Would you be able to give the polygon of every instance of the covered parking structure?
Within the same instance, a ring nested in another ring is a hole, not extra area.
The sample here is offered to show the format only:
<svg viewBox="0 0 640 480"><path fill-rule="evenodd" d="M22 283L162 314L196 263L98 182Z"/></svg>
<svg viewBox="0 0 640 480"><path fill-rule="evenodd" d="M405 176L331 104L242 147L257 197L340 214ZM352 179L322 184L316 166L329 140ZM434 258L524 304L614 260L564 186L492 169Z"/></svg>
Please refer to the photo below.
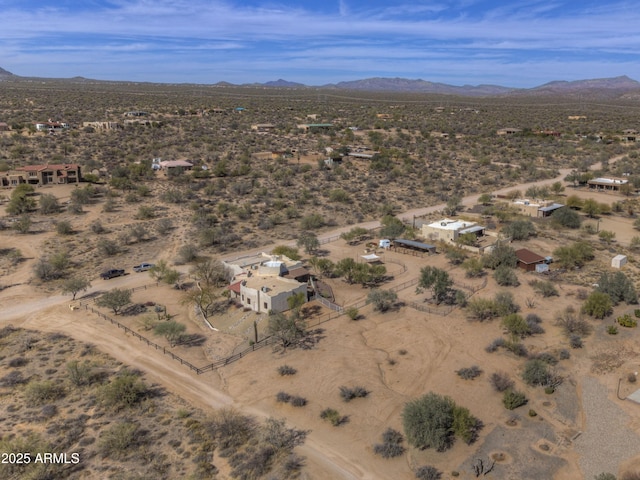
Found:
<svg viewBox="0 0 640 480"><path fill-rule="evenodd" d="M392 244L392 248L396 251L403 253L410 254L415 256L419 255L421 256L425 254L436 254L436 246L416 241L404 239L395 239Z"/></svg>

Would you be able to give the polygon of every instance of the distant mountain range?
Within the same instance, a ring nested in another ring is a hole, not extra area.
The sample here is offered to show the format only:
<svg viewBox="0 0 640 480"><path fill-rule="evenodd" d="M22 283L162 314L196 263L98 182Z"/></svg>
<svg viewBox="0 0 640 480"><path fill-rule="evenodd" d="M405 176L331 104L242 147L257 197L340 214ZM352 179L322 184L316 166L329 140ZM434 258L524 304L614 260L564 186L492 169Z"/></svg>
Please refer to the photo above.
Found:
<svg viewBox="0 0 640 480"><path fill-rule="evenodd" d="M626 76L619 77L570 81L554 81L532 88L513 88L496 85L471 85L457 86L418 79L392 78L378 77L352 81L347 81L319 86L310 86L281 79L262 83L243 84L239 85L226 82L219 82L212 85L220 87L249 87L289 89L342 90L436 94L481 97L526 95L547 96L563 95L570 97L579 97L583 96L613 98L625 97L640 99L640 82ZM0 80L18 80L25 77L20 77L0 68ZM91 80L80 77L74 77L71 81L83 81L100 82L100 80Z"/></svg>

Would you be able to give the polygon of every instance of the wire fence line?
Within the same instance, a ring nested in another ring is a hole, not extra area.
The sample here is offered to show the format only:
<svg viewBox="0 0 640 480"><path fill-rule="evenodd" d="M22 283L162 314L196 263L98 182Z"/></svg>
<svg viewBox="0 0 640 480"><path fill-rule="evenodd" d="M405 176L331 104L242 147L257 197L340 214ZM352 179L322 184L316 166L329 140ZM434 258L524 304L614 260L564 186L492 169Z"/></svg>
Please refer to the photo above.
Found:
<svg viewBox="0 0 640 480"><path fill-rule="evenodd" d="M233 355L215 361L202 367L198 367L177 355L165 347L157 344L137 332L97 310L85 303L80 302L80 306L114 325L158 351L170 357L199 375L230 364L261 348L278 343L279 339L273 336L268 336L256 342L252 342L249 347ZM345 306L336 304L316 294L315 300L333 311L326 315L306 322L306 328L313 328L342 316L350 309L360 309L372 303L367 297ZM443 316L450 314L457 307L451 306L440 308L434 308L414 302L403 302L404 305L422 312ZM388 289L395 293L418 284L420 278L415 278L393 286ZM130 289L132 292L153 287L157 287L161 284L157 282ZM475 292L486 286L487 282L486 277L480 286L462 286ZM407 270L407 266L398 261L391 262L402 266L402 273Z"/></svg>

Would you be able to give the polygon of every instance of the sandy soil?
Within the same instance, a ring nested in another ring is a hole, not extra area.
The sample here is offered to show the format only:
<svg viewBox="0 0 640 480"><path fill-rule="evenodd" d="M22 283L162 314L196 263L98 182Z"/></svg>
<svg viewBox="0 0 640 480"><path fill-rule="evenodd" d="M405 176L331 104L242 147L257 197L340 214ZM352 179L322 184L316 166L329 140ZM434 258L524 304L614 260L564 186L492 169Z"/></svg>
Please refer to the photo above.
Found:
<svg viewBox="0 0 640 480"><path fill-rule="evenodd" d="M505 352L488 353L483 349L503 332L498 322L470 323L458 309L448 316L429 315L406 307L380 316L367 307L362 310L363 319L355 322L343 317L322 324L321 339L314 349L279 351L264 348L225 368L199 376L89 312L69 309L69 297L52 292L48 295L29 284L33 262L40 254L42 242L55 236L51 233L23 236L2 233L3 248L18 247L28 259L2 278L4 284L18 284L0 292L0 304L4 305L0 322L47 332L62 331L79 340L93 344L127 364L145 371L150 379L205 410L230 405L257 416L285 417L294 426L312 431L300 453L306 457L305 478L384 479L413 478L411 469L424 464L436 464L448 479L451 471L462 471L460 478L471 478L471 464L478 458L504 453L489 478L548 478L549 472L557 471L555 478L569 480L586 478L580 459L595 453L587 448L576 451L573 440L579 431L586 435L594 431L580 408L583 383L587 377L606 386L606 403L622 410L627 427L637 434L640 426L637 405L616 399L616 381L640 363L636 331L622 332L615 344L625 354L615 366L595 374L592 370L594 349L571 350L571 359L558 364L566 382L551 396L524 386L517 380L522 361ZM387 426L401 430L399 414L406 401L433 390L452 397L486 424L476 444L468 446L459 441L448 453L412 451L396 460L383 460L373 454L371 449ZM134 300L162 303L188 323L190 333L199 333L208 338L204 348L176 347L176 353L198 366L245 343L245 339L209 330L180 305L180 293L167 285L136 292ZM546 335L525 341L530 351L554 351L567 347L566 340L553 321L556 312L576 302L574 286L561 289L561 296L541 300L528 285L529 274L519 272L521 287L511 290L524 313L534 312L542 317ZM508 371L529 397L529 404L512 413L502 408L501 395L491 390L487 376L496 371ZM387 252L387 268L396 275L388 287L416 277L421 267L428 264L450 269L442 255L420 258ZM130 288L150 283L147 274L133 274L107 281L95 280L87 296L117 286ZM365 297L368 291L335 283L337 303L349 304ZM345 403L339 398L339 387L361 385L371 392L368 398ZM326 245L332 259L359 256L362 247L347 247L341 240ZM336 428L318 418L320 411L330 406L349 418L348 423ZM310 402L302 409L275 402L275 394L280 391L303 396ZM601 228L615 230L621 243L633 234L630 225L615 217L609 227L603 221ZM483 375L472 381L461 380L454 371L476 364L483 368ZM279 377L275 368L286 363L299 371L292 377ZM417 209L402 215L406 219L441 209L442 205ZM609 341L603 325L595 325L597 332L586 342ZM556 248L543 237L527 245L542 250ZM402 300L421 301L412 287L398 293ZM485 288L474 295L492 296L497 288L491 279ZM324 239L349 230L351 226L323 234ZM82 220L88 222L100 215L95 208ZM460 284L465 281L458 270L451 273ZM617 465L633 462L632 458L620 457ZM527 308L525 300L535 298L535 307ZM475 196L464 199L465 206L475 203ZM123 317L121 321L135 324L136 318ZM404 273L392 260L406 264ZM535 418L527 415L528 408L539 413ZM504 190L527 189L527 184ZM226 257L240 256L250 252L237 252ZM369 222L365 227L377 227L377 222Z"/></svg>

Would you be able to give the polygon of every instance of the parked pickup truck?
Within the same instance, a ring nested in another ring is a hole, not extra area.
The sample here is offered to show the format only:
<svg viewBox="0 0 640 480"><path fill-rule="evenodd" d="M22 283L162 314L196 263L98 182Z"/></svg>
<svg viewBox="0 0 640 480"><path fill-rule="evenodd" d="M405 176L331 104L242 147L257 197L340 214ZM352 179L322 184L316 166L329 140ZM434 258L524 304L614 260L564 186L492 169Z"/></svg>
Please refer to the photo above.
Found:
<svg viewBox="0 0 640 480"><path fill-rule="evenodd" d="M121 269L111 269L101 273L100 276L103 279L107 280L116 277L125 275L125 270Z"/></svg>
<svg viewBox="0 0 640 480"><path fill-rule="evenodd" d="M150 263L142 263L134 266L133 269L135 272L142 272L147 271L155 266L154 264Z"/></svg>

